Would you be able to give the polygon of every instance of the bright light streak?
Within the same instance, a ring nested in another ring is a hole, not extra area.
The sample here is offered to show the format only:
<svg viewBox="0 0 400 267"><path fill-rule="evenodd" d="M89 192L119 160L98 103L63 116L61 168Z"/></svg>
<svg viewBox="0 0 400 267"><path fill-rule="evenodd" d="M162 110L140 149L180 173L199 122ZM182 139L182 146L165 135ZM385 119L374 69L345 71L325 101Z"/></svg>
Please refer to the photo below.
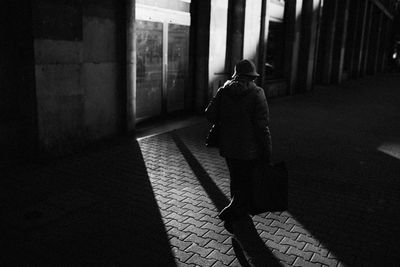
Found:
<svg viewBox="0 0 400 267"><path fill-rule="evenodd" d="M391 156L395 158L400 159L400 143L385 143L381 145L376 149L379 151Z"/></svg>

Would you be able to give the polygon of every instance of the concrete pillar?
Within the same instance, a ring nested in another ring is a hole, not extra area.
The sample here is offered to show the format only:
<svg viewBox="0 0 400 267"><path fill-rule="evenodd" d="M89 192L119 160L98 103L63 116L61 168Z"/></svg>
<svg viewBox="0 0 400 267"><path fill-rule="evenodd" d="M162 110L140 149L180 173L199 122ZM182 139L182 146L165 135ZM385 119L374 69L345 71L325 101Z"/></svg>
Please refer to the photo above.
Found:
<svg viewBox="0 0 400 267"><path fill-rule="evenodd" d="M194 75L192 81L193 81L194 107L195 111L200 113L204 112L204 110L211 94L210 90L212 90L209 85L209 64L210 46L209 48L210 40L210 26L211 0L206 1L193 1L191 4L191 37L190 57L195 59L192 71Z"/></svg>
<svg viewBox="0 0 400 267"><path fill-rule="evenodd" d="M211 2L210 28L209 51L209 87L211 88L209 92L210 93L209 97L215 94L217 90L226 80L230 75L229 71L225 67L226 60L227 42L228 13L228 0L215 0Z"/></svg>
<svg viewBox="0 0 400 267"><path fill-rule="evenodd" d="M320 6L320 0L304 0L302 7L302 26L300 44L299 67L298 72L298 76L297 91L300 92L308 91L312 90L313 86L313 82L314 66L316 56L315 54L317 47L317 39L318 25Z"/></svg>
<svg viewBox="0 0 400 267"><path fill-rule="evenodd" d="M245 15L244 26L243 49L243 57L252 60L258 67L258 60L260 53L259 49L260 39L261 22L262 4L262 0L247 0L245 3Z"/></svg>
<svg viewBox="0 0 400 267"><path fill-rule="evenodd" d="M367 31L369 38L366 39L365 51L366 55L364 56L361 68L361 72L365 74L373 74L382 69L383 62L382 57L384 57L385 50L390 48L385 47L387 42L391 42L385 39L390 37L386 37L385 19L393 20L393 15L382 3L382 1L376 0L370 0L368 2L370 10L369 9L367 21L368 21L367 27Z"/></svg>
<svg viewBox="0 0 400 267"><path fill-rule="evenodd" d="M135 20L135 0L126 0L126 33L127 37L126 52L126 70L127 74L126 87L127 92L126 93L126 126L127 130L131 131L135 129L136 112L136 43Z"/></svg>
<svg viewBox="0 0 400 267"><path fill-rule="evenodd" d="M376 52L373 65L373 72L376 73L377 73L380 68L379 66L380 64L380 60L382 56L382 47L384 47L384 30L383 32L384 24L384 13L382 12L380 12L379 17L379 21L377 37L376 42Z"/></svg>
<svg viewBox="0 0 400 267"><path fill-rule="evenodd" d="M243 58L243 45L244 29L245 7L246 0L229 0L228 15L228 29L227 52L227 59L226 66L228 72L233 72L234 66L237 62Z"/></svg>
<svg viewBox="0 0 400 267"><path fill-rule="evenodd" d="M388 30L387 51L385 58L384 56L383 68L385 71L390 70L389 67L394 67L390 65L389 64L389 63L393 54L393 44L396 39L396 38L400 37L400 17L396 16L393 20L389 21L388 26Z"/></svg>
<svg viewBox="0 0 400 267"><path fill-rule="evenodd" d="M372 32L372 28L373 24L372 25L374 5L369 2L368 1L368 5L367 22L365 30L363 51L362 60L360 71L360 76L365 76L367 72L368 58L370 55L371 36Z"/></svg>
<svg viewBox="0 0 400 267"><path fill-rule="evenodd" d="M385 51L387 48L387 41L386 43L387 37L387 18L384 14L382 20L382 26L381 24L382 29L380 41L380 48L379 55L377 61L377 72L382 72L383 70L383 63Z"/></svg>
<svg viewBox="0 0 400 267"><path fill-rule="evenodd" d="M324 47L321 47L322 51L323 62L320 67L322 68L322 83L326 84L330 84L332 81L332 75L333 61L334 51L335 37L337 29L338 9L339 1L325 1L323 9L323 21L324 43Z"/></svg>
<svg viewBox="0 0 400 267"><path fill-rule="evenodd" d="M378 58L376 63L377 65L377 72L382 72L383 70L383 63L385 55L388 49L387 41L388 37L387 25L388 23L388 18L383 12L381 27L381 34L379 48L379 53Z"/></svg>
<svg viewBox="0 0 400 267"><path fill-rule="evenodd" d="M388 17L384 17L384 21L383 28L384 35L382 40L383 40L382 52L381 57L379 64L379 71L381 72L385 71L386 62L389 55L389 51L391 51L390 29L390 25L389 25L391 21Z"/></svg>
<svg viewBox="0 0 400 267"><path fill-rule="evenodd" d="M367 74L372 75L376 73L376 62L378 54L379 49L380 27L381 14L381 10L374 5L373 6L373 11L371 21L372 19L371 31L369 43L369 54L368 54L366 70Z"/></svg>
<svg viewBox="0 0 400 267"><path fill-rule="evenodd" d="M361 75L362 65L364 54L364 49L366 37L367 25L368 5L368 1L365 1L361 0L358 7L360 15L358 20L357 23L356 37L355 41L355 46L356 52L354 56L354 66L352 76L356 78L360 76Z"/></svg>
<svg viewBox="0 0 400 267"><path fill-rule="evenodd" d="M257 81L260 86L263 86L265 83L265 66L266 58L267 54L266 51L268 36L269 23L269 19L267 15L268 4L270 0L262 0L261 5L260 25L259 44L259 53L257 61L258 65L258 72L261 76Z"/></svg>
<svg viewBox="0 0 400 267"><path fill-rule="evenodd" d="M128 131L127 118L127 67L127 17L127 0L119 1L116 4L115 15L116 13L115 24L116 46L115 50L116 80L117 80L116 85L118 91L116 104L118 108L117 116L119 117L118 122L118 132L125 133Z"/></svg>
<svg viewBox="0 0 400 267"><path fill-rule="evenodd" d="M343 69L345 52L346 44L347 33L349 12L350 0L340 0L334 2L339 3L339 7L337 10L337 14L338 18L336 21L336 30L335 34L333 55L332 66L332 82L341 83L343 78Z"/></svg>
<svg viewBox="0 0 400 267"><path fill-rule="evenodd" d="M295 94L295 86L297 82L298 66L299 66L298 62L300 51L301 20L301 15L303 0L295 0L291 1L286 1L285 8L285 22L286 28L285 51L285 76L288 82L288 90L290 95Z"/></svg>
<svg viewBox="0 0 400 267"><path fill-rule="evenodd" d="M356 65L356 61L355 59L358 47L356 45L357 41L358 27L358 22L360 18L361 14L360 5L360 0L352 0L350 2L348 22L347 36L346 41L345 62L344 69L348 78L352 77Z"/></svg>

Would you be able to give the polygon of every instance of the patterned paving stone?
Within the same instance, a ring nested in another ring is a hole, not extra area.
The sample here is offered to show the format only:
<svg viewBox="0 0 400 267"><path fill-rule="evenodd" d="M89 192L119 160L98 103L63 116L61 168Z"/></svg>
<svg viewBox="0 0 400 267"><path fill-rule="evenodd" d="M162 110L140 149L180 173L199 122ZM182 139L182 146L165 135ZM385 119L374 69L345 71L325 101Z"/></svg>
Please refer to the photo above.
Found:
<svg viewBox="0 0 400 267"><path fill-rule="evenodd" d="M183 241L179 239L175 238L177 237L172 237L172 239L170 239L170 241L171 245L176 247L178 249L184 251L194 243L191 242Z"/></svg>
<svg viewBox="0 0 400 267"><path fill-rule="evenodd" d="M169 226L177 228L177 229L182 231L186 231L190 232L190 230L185 230L189 228L189 227L193 227L191 225L182 223L178 221L173 219L168 222L167 226Z"/></svg>
<svg viewBox="0 0 400 267"><path fill-rule="evenodd" d="M219 242L215 240L212 240L206 244L205 247L210 248L211 248L218 251L223 254L227 254L226 253L230 248L231 250L231 243L229 242L228 244L222 243Z"/></svg>
<svg viewBox="0 0 400 267"><path fill-rule="evenodd" d="M297 258L294 263L293 266L306 267L321 267L322 265L318 263L314 263L307 261L305 261L305 260L301 258Z"/></svg>
<svg viewBox="0 0 400 267"><path fill-rule="evenodd" d="M307 243L304 248L304 251L310 252L314 252L316 254L320 255L324 257L328 256L329 251L325 249L314 245L310 243Z"/></svg>
<svg viewBox="0 0 400 267"><path fill-rule="evenodd" d="M186 263L193 264L196 266L202 266L206 267L213 266L215 264L216 260L214 259L208 259L197 254L195 254L190 258L188 259Z"/></svg>
<svg viewBox="0 0 400 267"><path fill-rule="evenodd" d="M302 250L298 249L294 247L289 247L288 252L287 250L286 254L296 256L301 258L305 260L306 261L310 261L311 258L313 254L312 252L306 252Z"/></svg>
<svg viewBox="0 0 400 267"><path fill-rule="evenodd" d="M40 266L56 266L63 258L67 266L104 264L113 265L127 265L141 262L136 266L240 266L232 245L232 234L228 233L217 216L221 205L206 187L199 174L177 144L177 137L182 142L221 198L229 200L229 174L225 162L216 149L204 147L204 138L208 126L203 123L173 132L157 135L135 141L131 138L49 164L16 168L3 172L0 181L0 235L5 242L0 243L3 258L15 266L26 266L27 261L17 255L26 254L28 259ZM253 217L253 223L263 245L282 266L398 266L399 259L398 238L400 233L398 209L399 161L391 152L397 149L400 115L398 108L400 77L391 75L350 82L338 87L321 88L310 94L271 103L271 127L274 144L274 160L284 159L289 169L289 210L285 212L267 212Z"/></svg>
<svg viewBox="0 0 400 267"><path fill-rule="evenodd" d="M318 240L307 235L300 234L298 238L297 237L297 241L308 243L309 243L315 246L317 246L321 243Z"/></svg>
<svg viewBox="0 0 400 267"><path fill-rule="evenodd" d="M183 263L187 261L188 259L194 255L195 254L191 252L187 252L179 248L174 247L172 250L174 254L174 255L178 261Z"/></svg>
<svg viewBox="0 0 400 267"><path fill-rule="evenodd" d="M291 265L295 262L296 258L295 256L285 254L275 250L273 250L273 253L275 257L286 264Z"/></svg>
<svg viewBox="0 0 400 267"><path fill-rule="evenodd" d="M180 240L184 241L186 237L187 237L192 233L179 230L178 229L174 227L169 227L171 228L167 230L167 232L169 236L169 238L173 238L174 237L179 239Z"/></svg>
<svg viewBox="0 0 400 267"><path fill-rule="evenodd" d="M236 258L233 256L222 253L217 250L215 250L209 254L208 257L208 258L218 260L216 261L221 261L223 264L228 265Z"/></svg>
<svg viewBox="0 0 400 267"><path fill-rule="evenodd" d="M259 230L261 233L260 232L260 237L264 239L265 241L270 240L277 244L279 244L283 239L283 237L281 236L274 235L269 233L265 231Z"/></svg>
<svg viewBox="0 0 400 267"><path fill-rule="evenodd" d="M279 243L285 245L286 245L297 248L297 249L301 250L305 247L306 243L297 241L295 241L286 237Z"/></svg>
<svg viewBox="0 0 400 267"><path fill-rule="evenodd" d="M337 266L338 263L336 259L331 259L327 257L323 257L319 254L315 253L311 259L311 262L316 263L318 263L329 266Z"/></svg>
<svg viewBox="0 0 400 267"><path fill-rule="evenodd" d="M289 246L285 245L278 244L270 240L269 239L266 243L266 244L269 248L274 249L280 252L284 253L288 250Z"/></svg>
<svg viewBox="0 0 400 267"><path fill-rule="evenodd" d="M209 231L205 232L207 233L202 236L205 238L209 238L217 241L222 243L228 239L230 239L230 235L228 234L221 234L214 231L209 230Z"/></svg>
<svg viewBox="0 0 400 267"><path fill-rule="evenodd" d="M198 236L194 234L191 234L185 238L185 241L194 243L202 247L207 247L207 244L212 240Z"/></svg>

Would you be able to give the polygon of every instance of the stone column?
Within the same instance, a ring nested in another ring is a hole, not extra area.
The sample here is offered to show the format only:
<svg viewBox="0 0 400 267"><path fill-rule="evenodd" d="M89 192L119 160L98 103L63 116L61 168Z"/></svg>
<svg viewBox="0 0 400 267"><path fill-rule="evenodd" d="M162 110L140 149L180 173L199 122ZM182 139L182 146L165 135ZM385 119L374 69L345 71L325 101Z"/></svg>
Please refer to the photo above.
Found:
<svg viewBox="0 0 400 267"><path fill-rule="evenodd" d="M367 22L365 30L363 53L361 60L362 60L360 71L360 76L365 76L367 71L368 59L370 55L370 40L371 40L370 36L372 33L372 23L374 6L369 1L368 4Z"/></svg>
<svg viewBox="0 0 400 267"><path fill-rule="evenodd" d="M343 78L343 69L345 52L346 44L347 32L349 12L349 8L350 0L340 0L334 2L339 3L339 7L337 10L337 15L338 19L336 21L336 31L334 41L334 46L332 64L332 81L336 83L341 83Z"/></svg>
<svg viewBox="0 0 400 267"><path fill-rule="evenodd" d="M379 71L381 72L385 71L385 70L387 59L389 55L389 51L391 51L390 28L390 24L391 20L387 17L384 17L384 22L383 29L384 33L383 42L382 53L381 58L379 64Z"/></svg>
<svg viewBox="0 0 400 267"><path fill-rule="evenodd" d="M339 1L328 1L324 2L323 13L323 18L324 44L321 48L323 52L321 56L323 57L321 66L322 70L322 83L327 84L331 83L332 79L333 58L334 48L335 35L337 30L337 25L338 9Z"/></svg>
<svg viewBox="0 0 400 267"><path fill-rule="evenodd" d="M376 6L374 6L374 10L372 14L372 21L370 37L368 54L366 68L366 72L368 75L372 75L376 73L376 60L378 55L379 37L379 29L380 25L379 24L381 16L381 12L379 10Z"/></svg>
<svg viewBox="0 0 400 267"><path fill-rule="evenodd" d="M127 108L126 121L126 127L129 132L135 129L136 111L136 44L135 21L135 0L127 0L126 3L126 33L127 37L126 42L126 63L127 81L126 88L127 92L126 103Z"/></svg>
<svg viewBox="0 0 400 267"><path fill-rule="evenodd" d="M351 0L349 10L348 25L346 43L345 60L345 64L344 68L347 72L348 78L352 77L356 65L355 58L358 49L356 45L357 41L358 27L358 22L360 18L361 12L360 7L359 9L360 4L359 0Z"/></svg>
<svg viewBox="0 0 400 267"><path fill-rule="evenodd" d="M379 71L380 73L384 53L386 49L386 18L387 18L384 12L382 12L382 17L380 23L380 29L379 48L379 54L376 61L377 68L376 69L377 73Z"/></svg>
<svg viewBox="0 0 400 267"><path fill-rule="evenodd" d="M206 1L194 1L191 3L192 7L191 18L191 38L190 57L194 59L193 70L192 68L193 76L193 84L192 82L194 97L194 110L200 113L203 112L209 98L211 88L209 86L209 59L210 49L209 45L210 41L210 24L211 2L216 0L208 0Z"/></svg>
<svg viewBox="0 0 400 267"><path fill-rule="evenodd" d="M313 86L313 79L315 60L316 56L315 54L317 46L317 39L318 25L320 6L320 0L304 0L302 7L302 26L300 44L299 64L298 71L298 76L297 91L300 92L308 91L312 90Z"/></svg>
<svg viewBox="0 0 400 267"><path fill-rule="evenodd" d="M360 15L357 24L356 37L355 42L355 46L354 65L352 76L355 78L359 77L361 73L362 61L364 54L364 48L366 36L366 32L368 8L368 1L365 1L361 0L358 7Z"/></svg>
<svg viewBox="0 0 400 267"><path fill-rule="evenodd" d="M379 55L377 61L377 72L382 72L383 70L383 63L385 52L387 49L387 18L383 13L382 24L382 29L380 41L380 48Z"/></svg>
<svg viewBox="0 0 400 267"><path fill-rule="evenodd" d="M376 42L376 54L374 60L374 73L377 73L380 69L380 67L379 67L382 55L382 51L384 46L384 18L385 16L383 12L380 12L379 17L379 21L378 32Z"/></svg>
<svg viewBox="0 0 400 267"><path fill-rule="evenodd" d="M234 66L237 62L243 58L243 44L244 28L245 8L246 0L229 0L228 15L228 27L227 48L226 69L229 73L233 72Z"/></svg>
<svg viewBox="0 0 400 267"><path fill-rule="evenodd" d="M290 95L295 94L295 86L297 82L298 64L299 53L300 45L301 23L301 15L303 0L294 0L290 1L286 1L285 8L285 22L286 28L285 51L285 68L284 72L288 82L288 90Z"/></svg>
<svg viewBox="0 0 400 267"><path fill-rule="evenodd" d="M261 22L262 0L247 0L245 3L245 11L244 26L243 49L243 58L250 59L258 66L258 60L260 53L259 49L260 39Z"/></svg>
<svg viewBox="0 0 400 267"><path fill-rule="evenodd" d="M262 0L261 5L260 24L259 45L258 49L259 53L258 59L256 60L258 67L258 72L261 76L257 81L260 86L263 86L265 82L265 74L266 50L268 37L269 21L267 14L268 4L270 0Z"/></svg>
<svg viewBox="0 0 400 267"><path fill-rule="evenodd" d="M226 59L227 41L228 9L228 0L211 1L210 29L209 52L209 84L210 88L209 93L209 97L216 93L217 89L226 81L230 74L225 67Z"/></svg>

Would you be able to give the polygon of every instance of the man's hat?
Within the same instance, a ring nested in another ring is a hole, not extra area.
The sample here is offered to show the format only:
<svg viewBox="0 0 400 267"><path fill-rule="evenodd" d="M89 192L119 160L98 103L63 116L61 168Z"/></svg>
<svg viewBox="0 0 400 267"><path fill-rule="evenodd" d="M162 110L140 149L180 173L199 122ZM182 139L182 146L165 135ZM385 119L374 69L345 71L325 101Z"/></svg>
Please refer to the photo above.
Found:
<svg viewBox="0 0 400 267"><path fill-rule="evenodd" d="M256 72L256 68L253 62L252 62L249 60L245 59L240 61L235 65L234 72L234 73L232 77L233 78L237 76L244 76L242 75L249 76L257 77L260 75Z"/></svg>

